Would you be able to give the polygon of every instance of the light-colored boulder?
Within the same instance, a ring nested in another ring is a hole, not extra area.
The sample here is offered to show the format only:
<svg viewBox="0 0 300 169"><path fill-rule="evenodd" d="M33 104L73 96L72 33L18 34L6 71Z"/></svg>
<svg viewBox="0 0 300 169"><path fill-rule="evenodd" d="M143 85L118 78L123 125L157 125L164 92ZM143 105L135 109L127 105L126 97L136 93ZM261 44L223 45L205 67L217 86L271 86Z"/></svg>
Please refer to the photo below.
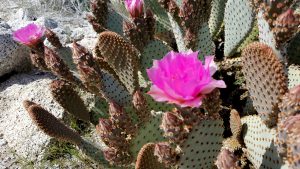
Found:
<svg viewBox="0 0 300 169"><path fill-rule="evenodd" d="M21 72L21 71L29 69L31 66L29 56L29 50L25 47L15 42L12 37L12 32L9 28L8 25L3 22L0 21L0 50L0 77L5 74L9 73L13 71Z"/></svg>
<svg viewBox="0 0 300 169"><path fill-rule="evenodd" d="M2 139L6 141L8 146L15 151L18 156L25 158L28 160L36 161L42 159L44 154L44 150L49 146L51 138L38 129L36 125L32 121L29 116L27 112L24 108L22 102L27 99L35 102L41 105L55 116L61 120L63 116L63 108L59 104L54 101L48 88L49 83L51 82L54 77L47 73L37 73L33 72L26 74L20 74L13 76L6 81L0 84L0 134L3 134Z"/></svg>

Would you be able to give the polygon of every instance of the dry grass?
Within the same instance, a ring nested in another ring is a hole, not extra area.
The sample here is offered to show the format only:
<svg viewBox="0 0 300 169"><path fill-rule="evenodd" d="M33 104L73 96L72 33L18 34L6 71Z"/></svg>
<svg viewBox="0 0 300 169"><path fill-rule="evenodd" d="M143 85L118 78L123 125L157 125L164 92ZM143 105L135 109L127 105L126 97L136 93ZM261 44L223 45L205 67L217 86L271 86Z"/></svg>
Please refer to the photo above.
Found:
<svg viewBox="0 0 300 169"><path fill-rule="evenodd" d="M89 10L89 1L91 0L16 0L14 1L0 0L1 5L2 4L7 4L4 6L0 5L0 14L5 12L11 10L22 8L28 8L34 10L37 14L42 14L46 12L55 12L61 14L68 14L72 15L76 14L80 14L84 12Z"/></svg>

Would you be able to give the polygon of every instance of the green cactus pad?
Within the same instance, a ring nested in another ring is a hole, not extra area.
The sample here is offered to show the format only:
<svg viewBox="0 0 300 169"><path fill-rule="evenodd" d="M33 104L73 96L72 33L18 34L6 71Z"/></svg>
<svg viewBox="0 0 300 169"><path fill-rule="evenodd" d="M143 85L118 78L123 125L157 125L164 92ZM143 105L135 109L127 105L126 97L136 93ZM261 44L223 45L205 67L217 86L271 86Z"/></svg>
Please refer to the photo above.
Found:
<svg viewBox="0 0 300 169"><path fill-rule="evenodd" d="M258 26L259 32L259 41L263 43L268 45L268 46L272 47L272 49L276 52L278 57L281 59L282 59L282 55L280 53L276 48L276 42L274 36L268 23L265 19L263 15L263 11L259 11L257 15Z"/></svg>
<svg viewBox="0 0 300 169"><path fill-rule="evenodd" d="M149 120L149 121L142 125L139 130L131 144L132 145L130 149L132 153L133 156L136 157L141 148L146 144L150 142L157 142L164 141L165 139L163 136L163 132L160 128L162 113L154 113L156 114L152 114L152 116Z"/></svg>
<svg viewBox="0 0 300 169"><path fill-rule="evenodd" d="M226 56L230 56L234 54L236 50L243 41L248 35L251 31L254 24L254 14L251 6L249 1L247 0L228 0L227 4L226 5L224 17L225 31L225 38L224 55Z"/></svg>
<svg viewBox="0 0 300 169"><path fill-rule="evenodd" d="M288 88L293 88L295 86L300 84L300 66L298 65L290 65L288 68L288 79L289 81Z"/></svg>
<svg viewBox="0 0 300 169"><path fill-rule="evenodd" d="M184 33L182 29L175 20L173 16L169 13L168 14L168 15L172 28L175 38L178 49L179 52L183 52L188 50L184 42Z"/></svg>
<svg viewBox="0 0 300 169"><path fill-rule="evenodd" d="M129 19L130 17L130 15L125 6L125 1L121 0L111 0L110 3L111 1L111 6L113 9L115 11L124 18Z"/></svg>
<svg viewBox="0 0 300 169"><path fill-rule="evenodd" d="M292 64L296 64L300 65L300 33L298 33L291 41L288 46L287 49L288 58L288 62Z"/></svg>
<svg viewBox="0 0 300 169"><path fill-rule="evenodd" d="M77 72L76 64L74 64L72 56L73 55L72 50L70 47L63 47L56 50L56 51L60 57L61 58L62 58L69 68L73 74L77 77L79 77L78 70Z"/></svg>
<svg viewBox="0 0 300 169"><path fill-rule="evenodd" d="M157 21L163 25L167 30L172 30L172 29L166 10L162 8L158 2L158 0L145 0L144 2L146 7L151 9L151 10L154 14Z"/></svg>
<svg viewBox="0 0 300 169"><path fill-rule="evenodd" d="M205 119L205 118L199 122L198 125L194 126L187 139L180 148L181 148L183 154L181 156L178 164L180 169L191 169L208 168L212 168L214 162L220 151L222 146L223 137L222 135L224 130L223 125L223 121L220 119Z"/></svg>
<svg viewBox="0 0 300 169"><path fill-rule="evenodd" d="M107 29L117 33L120 35L123 35L123 17L118 13L111 9L109 9L108 12L108 16L106 26Z"/></svg>
<svg viewBox="0 0 300 169"><path fill-rule="evenodd" d="M155 38L165 42L170 46L172 46L173 45L175 41L174 35L172 31L173 30L166 29L160 22L156 21L155 28Z"/></svg>
<svg viewBox="0 0 300 169"><path fill-rule="evenodd" d="M200 51L198 57L203 60L204 56L213 55L215 54L215 45L212 39L210 32L209 27L207 23L203 23L198 33L198 43L196 49Z"/></svg>
<svg viewBox="0 0 300 169"><path fill-rule="evenodd" d="M164 102L156 102L152 97L148 95L144 95L147 101L148 105L148 109L152 111L158 112L159 111L171 111L175 106L171 104L168 104Z"/></svg>
<svg viewBox="0 0 300 169"><path fill-rule="evenodd" d="M74 91L75 86L65 81L61 80L55 80L51 82L50 87L51 93L55 100L69 113L75 116L75 117L85 121L89 121L90 120L90 116L88 111L86 107L85 106L83 101L75 90Z"/></svg>
<svg viewBox="0 0 300 169"><path fill-rule="evenodd" d="M243 66L242 70L246 80L246 85L250 93L250 95L253 101L253 105L257 111L264 122L270 127L274 126L276 124L279 111L278 108L278 104L280 101L280 97L284 95L287 90L287 78L285 73L284 66L280 61L274 52L272 48L262 43L254 42L247 46L242 52Z"/></svg>
<svg viewBox="0 0 300 169"><path fill-rule="evenodd" d="M239 47L237 50L237 52L242 52L242 51L247 45L251 43L259 40L258 35L259 37L259 32L258 28L257 23L255 23L251 31L248 36Z"/></svg>
<svg viewBox="0 0 300 169"><path fill-rule="evenodd" d="M209 24L210 32L213 38L214 38L219 31L223 22L225 7L225 3L226 5L227 0L212 0L212 5L211 12L209 20Z"/></svg>
<svg viewBox="0 0 300 169"><path fill-rule="evenodd" d="M122 84L112 75L107 72L103 71L102 77L103 81L103 92L108 99L116 102L118 105L123 106L127 106L131 104L132 97L130 94Z"/></svg>
<svg viewBox="0 0 300 169"><path fill-rule="evenodd" d="M157 40L154 40L150 42L149 43L147 46L145 46L143 51L140 57L140 66L142 74L145 79L148 79L147 72L146 74L146 69L147 69L151 68L153 64L153 60L158 60L163 58L171 49L170 47L169 47L161 41Z"/></svg>
<svg viewBox="0 0 300 169"><path fill-rule="evenodd" d="M264 124L259 116L249 116L242 118L243 130L243 137L247 150L246 154L248 159L249 159L256 169L257 168L267 168L278 169L282 168L283 162L279 156L277 149L274 144L274 140L276 136L276 130L274 129L270 129Z"/></svg>
<svg viewBox="0 0 300 169"><path fill-rule="evenodd" d="M98 42L95 48L101 52L102 58L105 61L109 64L111 68L115 71L118 76L120 80L126 87L128 91L132 94L139 86L138 80L139 58L138 56L139 54L138 50L131 44L119 35L116 32L106 31L99 34Z"/></svg>

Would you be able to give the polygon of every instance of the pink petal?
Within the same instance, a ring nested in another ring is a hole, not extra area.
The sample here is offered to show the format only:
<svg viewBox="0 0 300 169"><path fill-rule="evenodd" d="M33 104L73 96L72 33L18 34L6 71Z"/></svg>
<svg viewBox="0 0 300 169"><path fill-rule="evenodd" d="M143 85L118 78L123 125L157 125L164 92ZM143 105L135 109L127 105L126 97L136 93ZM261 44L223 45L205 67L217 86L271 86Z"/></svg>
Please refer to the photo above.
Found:
<svg viewBox="0 0 300 169"><path fill-rule="evenodd" d="M153 97L153 99L159 102L162 102L167 101L173 98L168 97L163 91L156 86L154 85L152 85L150 89L147 94L148 94Z"/></svg>
<svg viewBox="0 0 300 169"><path fill-rule="evenodd" d="M202 97L197 97L197 98L190 100L188 100L180 104L181 107L189 107L196 108L201 106L202 102Z"/></svg>
<svg viewBox="0 0 300 169"><path fill-rule="evenodd" d="M226 88L226 85L224 81L222 80L218 80L212 79L212 81L201 89L201 93L203 94L207 94L211 92L216 88Z"/></svg>
<svg viewBox="0 0 300 169"><path fill-rule="evenodd" d="M211 77L213 74L214 76L215 71L216 73L217 67L217 66L214 61L214 56L206 56L205 59L205 67L204 65L205 69L209 69Z"/></svg>

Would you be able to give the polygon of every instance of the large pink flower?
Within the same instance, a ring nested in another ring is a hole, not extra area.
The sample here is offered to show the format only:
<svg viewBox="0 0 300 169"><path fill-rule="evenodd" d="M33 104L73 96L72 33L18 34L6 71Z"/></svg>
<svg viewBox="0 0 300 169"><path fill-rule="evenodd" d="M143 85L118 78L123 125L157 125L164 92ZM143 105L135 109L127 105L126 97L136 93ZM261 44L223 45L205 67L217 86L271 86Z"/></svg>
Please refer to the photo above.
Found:
<svg viewBox="0 0 300 169"><path fill-rule="evenodd" d="M134 18L143 16L143 7L144 3L143 0L125 0L125 4L126 8L130 14L132 18L133 17Z"/></svg>
<svg viewBox="0 0 300 169"><path fill-rule="evenodd" d="M13 33L13 36L14 40L19 42L23 44L31 47L35 47L38 43L40 43L42 38L44 34L45 29L44 28L33 23L31 23L24 27L17 30Z"/></svg>
<svg viewBox="0 0 300 169"><path fill-rule="evenodd" d="M217 66L213 60L215 56L209 56L205 57L205 62L204 66L198 58L198 52L194 52L190 51L186 53L178 53L171 51L164 58L160 60L154 60L153 67L147 70L148 75L153 84L148 94L152 96L156 101L161 102L166 101L170 103L174 103L179 105L182 107L198 107L202 104L202 100L205 96L216 88L226 88L226 84L221 80L216 80L211 77L217 71Z"/></svg>

